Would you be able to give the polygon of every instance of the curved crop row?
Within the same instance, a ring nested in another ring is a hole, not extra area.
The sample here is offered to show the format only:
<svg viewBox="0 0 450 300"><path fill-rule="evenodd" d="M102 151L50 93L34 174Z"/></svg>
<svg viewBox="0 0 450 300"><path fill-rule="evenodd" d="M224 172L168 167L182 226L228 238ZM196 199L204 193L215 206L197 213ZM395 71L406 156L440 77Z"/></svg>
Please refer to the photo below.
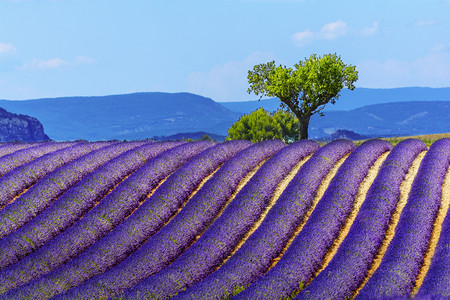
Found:
<svg viewBox="0 0 450 300"><path fill-rule="evenodd" d="M429 271L426 276L418 293L417 296L432 296L437 299L440 297L450 297L450 214L447 213L447 215L443 222L439 240L438 241ZM449 197L450 189L449 183L450 181L448 177L450 173L450 171L447 171L447 186L442 186L447 190L443 190L443 193L446 193L445 197ZM445 146L448 150L450 147L450 139L442 141L447 144ZM448 154L442 152L442 157L446 157ZM445 165L445 160L441 162Z"/></svg>
<svg viewBox="0 0 450 300"><path fill-rule="evenodd" d="M72 257L76 256L123 220L130 211L135 208L144 197L171 171L178 167L193 155L184 146L179 149L180 154L185 155L187 159L182 159L181 155L160 159L151 159L162 152L180 144L179 142L167 142L169 143L148 144L135 150L142 154L144 159L148 162L120 184L93 209L86 214L82 219L37 250L12 266L1 271L0 275L2 279L0 289L4 291L22 285L27 282L54 269ZM158 172L158 165L163 167ZM175 163L170 164L169 160Z"/></svg>
<svg viewBox="0 0 450 300"><path fill-rule="evenodd" d="M327 251L333 243L352 208L353 202L358 192L359 187L372 165L380 155L392 148L391 144L380 140L368 140L352 152L340 168L300 233L294 240L278 263L266 274L237 296L240 299L252 299L266 296L273 299L281 297L287 297L299 289L301 285L309 281L320 266Z"/></svg>
<svg viewBox="0 0 450 300"><path fill-rule="evenodd" d="M27 148L33 147L37 145L39 143L4 143L0 144L0 158L3 156L7 155L20 150Z"/></svg>
<svg viewBox="0 0 450 300"><path fill-rule="evenodd" d="M80 143L47 154L9 172L0 178L0 208L12 200L16 196L43 177L43 176L91 151L92 151L104 146L104 143Z"/></svg>
<svg viewBox="0 0 450 300"><path fill-rule="evenodd" d="M103 165L95 171L82 179L79 183L72 187L51 206L32 220L15 232L3 238L0 247L0 268L3 268L16 262L26 255L34 251L43 245L56 235L67 228L81 216L93 205L98 201L125 176L135 170L138 166L143 164L144 160L141 154L131 150L129 150L111 161ZM141 143L130 143L126 145L125 149L132 149L143 144Z"/></svg>
<svg viewBox="0 0 450 300"><path fill-rule="evenodd" d="M55 143L45 143L39 144L35 146L26 148L16 151L15 151L10 154L0 157L0 177L11 171L16 168L44 155L63 148L68 147L74 144L74 142L60 143Z"/></svg>
<svg viewBox="0 0 450 300"><path fill-rule="evenodd" d="M189 197L203 180L226 161L249 144L248 142L232 142L220 144L213 147L213 142L197 142L187 144L192 149L184 149L191 152L201 150L205 150L193 158L174 173L148 198L141 205L133 214L112 231L75 258L64 265L26 285L10 292L5 296L12 297L26 297L31 298L56 295L65 291L70 288L79 284L93 276L105 271L122 260L139 247L149 237L157 232Z"/></svg>
<svg viewBox="0 0 450 300"><path fill-rule="evenodd" d="M313 156L301 167L257 229L234 255L214 273L185 291L179 294L180 298L204 299L213 294L218 298L227 298L235 291L250 284L264 273L270 266L272 262L281 252L297 227L303 220L323 179L335 164L339 160L355 148L354 144L347 140L338 140L328 144L315 152Z"/></svg>
<svg viewBox="0 0 450 300"><path fill-rule="evenodd" d="M269 203L276 188L281 181L299 161L314 152L319 146L313 141L302 141L282 149L265 162L248 183L225 209L222 215L203 233L201 237L174 262L163 270L145 280L126 292L125 297L130 298L147 297L161 299L173 296L185 288L201 280L213 271L231 252L258 219L264 209Z"/></svg>
<svg viewBox="0 0 450 300"><path fill-rule="evenodd" d="M13 232L31 220L47 208L72 186L77 183L94 170L131 148L128 144L107 143L106 146L91 152L60 168L50 173L40 180L27 191L18 197L11 203L0 210L0 239Z"/></svg>
<svg viewBox="0 0 450 300"><path fill-rule="evenodd" d="M423 160L410 192L407 204L403 210L393 239L389 245L380 265L356 297L362 299L369 297L398 296L409 296L411 293L429 243L434 220L440 205L441 197L441 189L450 161L450 140L439 140L430 147Z"/></svg>
<svg viewBox="0 0 450 300"><path fill-rule="evenodd" d="M99 299L112 296L133 286L138 282L162 269L178 256L212 221L234 192L243 178L262 161L274 154L278 149L266 143L260 143L247 148L226 162L202 187L189 201L189 205L184 207L171 221L137 250L120 264L104 273L71 290L60 298L69 298L74 295L90 298L95 298Z"/></svg>
<svg viewBox="0 0 450 300"><path fill-rule="evenodd" d="M59 143L0 144L0 212L0 299L239 299L307 299L398 298L437 299L450 297L450 188L450 139L438 140L428 150L421 141L408 139L393 147L385 141L370 140L357 147L349 140L337 140L321 147L314 141L301 141L288 146L277 140L253 144L247 141L211 142L157 142L149 141L127 142L111 141L94 143L83 141Z"/></svg>
<svg viewBox="0 0 450 300"><path fill-rule="evenodd" d="M400 185L405 177L408 170L416 156L421 152L426 150L425 144L418 140L403 140L390 153L381 167L377 176L367 194L366 198L359 211L348 234L330 263L295 299L339 299L350 298L363 280L382 242L389 223L390 218L395 208L400 195Z"/></svg>

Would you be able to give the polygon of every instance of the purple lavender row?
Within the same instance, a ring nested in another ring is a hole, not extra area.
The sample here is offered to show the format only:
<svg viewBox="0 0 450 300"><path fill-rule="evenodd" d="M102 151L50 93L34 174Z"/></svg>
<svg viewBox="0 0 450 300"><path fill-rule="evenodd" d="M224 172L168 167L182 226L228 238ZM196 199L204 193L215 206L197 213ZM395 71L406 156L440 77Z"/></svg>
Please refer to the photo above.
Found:
<svg viewBox="0 0 450 300"><path fill-rule="evenodd" d="M7 155L0 157L0 177L13 170L14 169L31 161L46 154L75 144L77 142L63 142L59 143L51 142L46 142L35 146L19 150Z"/></svg>
<svg viewBox="0 0 450 300"><path fill-rule="evenodd" d="M436 246L434 255L428 272L420 288L416 298L419 299L428 299L424 296L428 296L438 299L438 298L447 299L450 297L450 250L450 215L448 212L444 220L438 243Z"/></svg>
<svg viewBox="0 0 450 300"><path fill-rule="evenodd" d="M303 220L310 207L320 185L323 179L337 162L340 159L355 148L354 144L348 140L336 140L317 150L299 170L275 204L270 210L261 224L236 253L222 266L215 272L185 291L179 294L180 299L206 299L210 298L225 299L232 296L233 291L252 283L269 268L274 258L278 257L297 227Z"/></svg>
<svg viewBox="0 0 450 300"><path fill-rule="evenodd" d="M394 235L378 268L361 290L356 297L362 299L368 296L376 297L389 296L409 296L412 290L424 259L424 255L428 247L434 221L441 203L442 186L450 161L450 139L442 139L433 143L421 162L418 173L415 178L406 204L402 212Z"/></svg>
<svg viewBox="0 0 450 300"><path fill-rule="evenodd" d="M68 189L73 185L81 180L86 175L105 163L121 154L129 149L129 145L123 143L99 142L95 144L103 147L81 157L76 160L57 169L40 180L27 191L21 195L13 202L0 211L0 239L13 232L28 222L33 218L43 211Z"/></svg>
<svg viewBox="0 0 450 300"><path fill-rule="evenodd" d="M141 154L138 149L135 151L132 149L142 145L142 142L131 142L118 145L118 147L128 149L128 151L102 166L89 175L84 177L80 182L73 186L49 207L32 220L18 230L2 239L0 246L0 268L3 268L16 262L28 254L34 251L71 225L78 219L98 201L112 188L126 176L145 163L144 162L145 149Z"/></svg>
<svg viewBox="0 0 450 300"><path fill-rule="evenodd" d="M144 199L158 183L192 157L193 153L186 151L186 144L168 151L168 149L181 144L185 142L162 142L151 145L145 155L145 160L152 159L121 183L94 208L85 215L82 219L40 248L15 264L3 269L0 273L1 279L0 290L4 291L15 288L28 282L35 278L51 271L71 258L76 256L119 224L132 210L138 206L140 201ZM164 154L160 155L164 150Z"/></svg>
<svg viewBox="0 0 450 300"><path fill-rule="evenodd" d="M6 155L13 153L13 152L27 148L29 148L37 145L39 143L2 143L0 146L0 158Z"/></svg>
<svg viewBox="0 0 450 300"><path fill-rule="evenodd" d="M359 187L371 167L380 155L392 148L390 143L380 140L370 140L363 143L350 154L341 166L331 181L327 189L302 229L276 265L241 293L237 295L235 299L258 299L262 298L277 299L288 297L300 288L301 284L309 281L320 266L325 255L337 237L341 228L352 209L354 200L358 193Z"/></svg>
<svg viewBox="0 0 450 300"><path fill-rule="evenodd" d="M234 143L224 143L210 147L215 143L207 142L189 143L190 147L187 151L205 150L194 157L163 182L150 197L145 200L139 208L112 231L72 260L49 273L28 284L21 287L16 290L12 290L8 297L27 297L35 299L57 295L72 287L77 286L89 278L105 271L121 261L137 249L151 236L157 232L172 217L195 190L202 181L222 164L236 154L239 150Z"/></svg>
<svg viewBox="0 0 450 300"><path fill-rule="evenodd" d="M5 205L24 190L28 188L44 176L65 164L66 164L93 150L100 148L102 144L90 143L81 143L49 153L7 173L2 177L0 177L0 208Z"/></svg>
<svg viewBox="0 0 450 300"><path fill-rule="evenodd" d="M168 224L152 237L140 248L117 266L98 276L92 278L81 285L68 291L62 298L79 297L97 299L107 298L124 291L145 278L159 271L171 262L185 250L210 224L225 205L244 177L261 162L275 153L278 149L267 143L259 143L243 150L225 163L213 176L193 197L189 202Z"/></svg>
<svg viewBox="0 0 450 300"><path fill-rule="evenodd" d="M416 298L428 295L431 295L436 298L443 297L450 297L450 215L448 212L442 225L440 237L436 246L434 256L433 256L429 270L420 288ZM447 156L450 151L450 139L444 139L438 142L445 143L447 148ZM440 162L445 164L445 161Z"/></svg>
<svg viewBox="0 0 450 300"><path fill-rule="evenodd" d="M346 237L327 267L294 299L350 299L367 274L378 251L382 243L392 215L395 209L400 196L400 186L414 160L419 153L426 150L426 145L420 140L407 139L397 144L387 157L380 169L376 178L367 193L366 197Z"/></svg>
<svg viewBox="0 0 450 300"><path fill-rule="evenodd" d="M230 255L240 241L260 217L264 210L268 205L278 185L287 175L295 165L318 148L317 142L303 140L280 150L266 161L226 208L220 216L202 235L196 242L183 253L169 266L154 275L149 277L126 292L124 299L147 298L165 299L173 296L188 287L203 279L217 268L226 257ZM265 141L272 143L280 148L276 143L281 141Z"/></svg>

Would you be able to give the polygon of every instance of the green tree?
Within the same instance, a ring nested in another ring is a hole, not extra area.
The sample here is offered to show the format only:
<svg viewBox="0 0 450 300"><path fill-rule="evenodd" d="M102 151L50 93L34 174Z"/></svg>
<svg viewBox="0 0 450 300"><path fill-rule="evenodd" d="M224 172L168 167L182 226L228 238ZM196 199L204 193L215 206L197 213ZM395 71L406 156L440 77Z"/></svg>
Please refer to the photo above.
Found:
<svg viewBox="0 0 450 300"><path fill-rule="evenodd" d="M291 143L297 140L299 133L299 122L295 115L290 111L283 109L278 109L276 112L272 113L275 122L281 126L282 135L282 139L287 143Z"/></svg>
<svg viewBox="0 0 450 300"><path fill-rule="evenodd" d="M251 113L244 115L229 128L226 140L242 139L257 142L270 139L281 139L288 143L294 141L298 135L298 122L294 115L290 112L280 109L273 113L271 113L261 108Z"/></svg>
<svg viewBox="0 0 450 300"><path fill-rule="evenodd" d="M248 81L250 85L248 92L260 95L260 99L265 96L276 97L280 99L282 108L289 108L295 115L299 122L299 134L298 139L307 139L309 122L312 115L322 111L326 104L330 102L334 104L340 96L340 91L345 87L351 90L355 89L354 82L359 78L355 66L344 64L339 56L335 54L327 54L322 57L314 54L308 58L294 65L294 69L283 66L276 66L274 61L254 66L252 71L248 71Z"/></svg>

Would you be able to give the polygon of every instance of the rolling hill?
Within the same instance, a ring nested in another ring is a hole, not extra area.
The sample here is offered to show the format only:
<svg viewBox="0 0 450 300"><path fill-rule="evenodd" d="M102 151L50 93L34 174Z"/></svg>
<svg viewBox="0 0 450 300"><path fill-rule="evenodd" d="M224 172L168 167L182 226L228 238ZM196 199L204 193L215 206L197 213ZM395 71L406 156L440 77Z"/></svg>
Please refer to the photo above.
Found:
<svg viewBox="0 0 450 300"><path fill-rule="evenodd" d="M112 139L127 140L144 139L156 136L164 136L184 132L194 132L203 131L211 133L222 134L228 129L230 125L240 117L239 113L233 112L210 99L196 95L187 93L135 93L131 94L96 97L70 97L21 101L0 101L0 107L4 108L11 112L25 114L35 117L43 123L46 132L53 140L74 140L78 139L95 140L107 140Z"/></svg>
<svg viewBox="0 0 450 300"><path fill-rule="evenodd" d="M94 97L72 97L18 101L0 100L0 107L14 113L25 114L36 118L43 124L45 131L50 138L58 141L83 139L91 141L100 140L129 140L144 139L156 137L160 140L178 134L194 137L196 132L204 134L225 136L229 127L243 114L262 107L272 111L279 105L276 99L258 101L226 103L216 102L209 98L187 93L137 93L133 94ZM325 138L339 130L348 130L364 136L381 137L429 134L450 132L450 95L445 99L447 89L430 89L436 93L429 93L425 101L402 101L406 99L424 99L427 88L410 88L406 89L376 90L358 89L354 93L363 95L368 93L373 95L359 98L358 103L382 102L394 99L400 99L396 102L372 104L349 110L335 111L326 111L324 117L314 115L311 119L309 131L310 138L315 139ZM418 91L414 97L406 98L414 90ZM379 98L375 97L384 93L386 96ZM428 101L431 99L440 99L440 101Z"/></svg>

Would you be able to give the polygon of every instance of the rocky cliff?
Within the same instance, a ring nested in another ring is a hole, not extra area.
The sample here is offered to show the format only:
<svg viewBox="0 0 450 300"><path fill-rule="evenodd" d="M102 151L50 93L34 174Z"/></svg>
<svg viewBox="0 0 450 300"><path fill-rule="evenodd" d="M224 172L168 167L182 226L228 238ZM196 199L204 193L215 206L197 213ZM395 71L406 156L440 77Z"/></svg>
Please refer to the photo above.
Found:
<svg viewBox="0 0 450 300"><path fill-rule="evenodd" d="M0 142L21 141L28 142L47 141L51 139L44 133L43 126L37 119L26 115L22 115L11 113L0 107Z"/></svg>

